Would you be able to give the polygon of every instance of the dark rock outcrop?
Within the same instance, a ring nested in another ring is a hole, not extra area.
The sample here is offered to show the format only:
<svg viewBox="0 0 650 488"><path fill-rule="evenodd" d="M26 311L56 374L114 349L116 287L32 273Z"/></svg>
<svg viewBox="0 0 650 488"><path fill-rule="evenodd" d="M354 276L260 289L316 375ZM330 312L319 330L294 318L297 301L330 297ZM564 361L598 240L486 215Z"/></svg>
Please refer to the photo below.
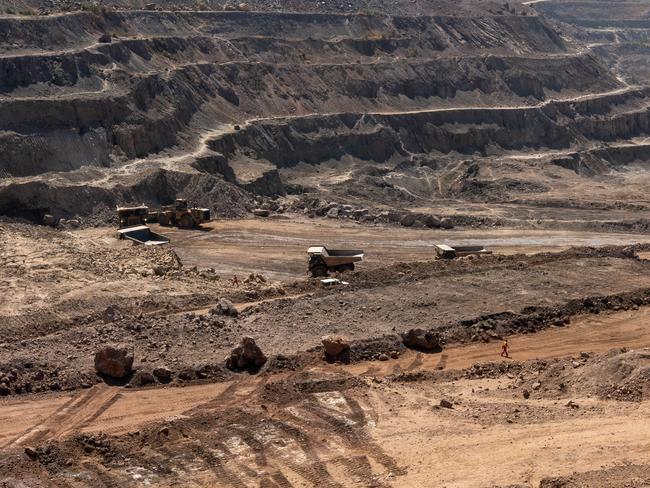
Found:
<svg viewBox="0 0 650 488"><path fill-rule="evenodd" d="M438 337L434 332L425 330L418 328L413 328L404 333L401 334L404 345L410 348L421 350L430 351L438 349L440 346Z"/></svg>
<svg viewBox="0 0 650 488"><path fill-rule="evenodd" d="M256 372L266 363L267 359L265 355L257 345L252 337L245 336L241 340L239 345L231 351L230 355L226 358L225 363L226 367L233 371L245 371Z"/></svg>
<svg viewBox="0 0 650 488"><path fill-rule="evenodd" d="M95 355L94 361L95 369L98 373L104 376L117 379L121 379L126 377L131 374L134 358L133 353L124 347L118 347L108 346L99 350Z"/></svg>

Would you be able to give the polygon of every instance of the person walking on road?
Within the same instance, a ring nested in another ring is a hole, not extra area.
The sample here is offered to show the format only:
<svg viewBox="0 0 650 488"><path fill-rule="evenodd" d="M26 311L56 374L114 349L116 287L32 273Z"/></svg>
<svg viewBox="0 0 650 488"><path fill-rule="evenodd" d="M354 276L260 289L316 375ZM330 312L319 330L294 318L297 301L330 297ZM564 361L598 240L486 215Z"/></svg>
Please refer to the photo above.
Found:
<svg viewBox="0 0 650 488"><path fill-rule="evenodd" d="M509 358L509 354L508 351L509 347L507 339L505 340L504 340L502 344L502 348L501 357Z"/></svg>

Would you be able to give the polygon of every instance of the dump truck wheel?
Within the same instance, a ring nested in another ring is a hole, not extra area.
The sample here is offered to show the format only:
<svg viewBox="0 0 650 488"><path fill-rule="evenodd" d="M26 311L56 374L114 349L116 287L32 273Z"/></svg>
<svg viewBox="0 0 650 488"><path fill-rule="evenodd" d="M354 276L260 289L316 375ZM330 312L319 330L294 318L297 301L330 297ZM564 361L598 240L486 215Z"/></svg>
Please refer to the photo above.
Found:
<svg viewBox="0 0 650 488"><path fill-rule="evenodd" d="M158 223L162 226L169 226L170 224L170 220L168 216L165 214L163 213L158 216Z"/></svg>
<svg viewBox="0 0 650 488"><path fill-rule="evenodd" d="M311 267L310 268L311 275L315 278L320 277L324 277L328 275L328 270L326 266L319 264Z"/></svg>
<svg viewBox="0 0 650 488"><path fill-rule="evenodd" d="M194 227L194 221L191 215L187 214L186 214L181 217L181 218L179 222L179 227L182 228L188 229Z"/></svg>

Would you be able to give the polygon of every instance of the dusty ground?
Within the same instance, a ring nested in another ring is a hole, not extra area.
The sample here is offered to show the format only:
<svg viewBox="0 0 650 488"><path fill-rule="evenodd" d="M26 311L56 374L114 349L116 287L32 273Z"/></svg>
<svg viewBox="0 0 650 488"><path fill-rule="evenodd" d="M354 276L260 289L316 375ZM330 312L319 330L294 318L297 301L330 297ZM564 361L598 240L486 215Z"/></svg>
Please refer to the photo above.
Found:
<svg viewBox="0 0 650 488"><path fill-rule="evenodd" d="M647 195L650 152L648 8L643 2L562 1L328 0L320 2L257 0L235 5L216 0L102 3L34 0L0 1L0 442L0 487L222 486L235 488L364 487L650 487L650 403L650 202ZM115 206L125 204L166 205L179 196L211 209L218 218L201 230L160 229L173 240L163 249L136 247L115 238ZM363 248L367 257L356 271L339 276L349 284L327 289L304 273L308 245ZM118 343L133 350L135 373L118 382L97 376L92 360L98 347ZM254 337L269 359L257 374L232 372L223 357L246 335ZM494 255L452 261L434 261L433 244L486 244ZM406 348L399 333L421 326L440 337L442 350L430 354ZM351 342L349 364L324 362L321 335L344 334ZM50 228L39 225L45 213L73 221ZM168 368L171 378L144 380L156 366ZM223 315L217 304L226 298L235 304L237 315ZM510 340L511 359L498 356L502 339Z"/></svg>
<svg viewBox="0 0 650 488"><path fill-rule="evenodd" d="M109 230L57 231L16 224L3 224L4 241L2 255L8 264L3 269L3 280L15 291L7 296L0 340L0 363L8 373L17 368L10 391L20 393L86 387L98 381L91 369L95 349L106 342L127 344L135 349L139 368L166 366L187 379L227 377L219 363L243 335L252 335L269 355L291 356L318 346L322 334L343 334L356 341L389 337L383 346L360 347L354 357L370 358L395 348L396 334L415 326L436 329L447 342L490 340L515 331L543 329L585 311L630 308L646 303L650 286L647 277L650 261L634 258L623 245L617 247L564 249L568 237L559 233L536 242L540 235L496 230L497 254L474 260L434 261L423 231L328 225L313 226L309 220L301 224L285 222L267 233L263 224L241 222L225 232L226 222L218 224L216 229L186 233L170 232L175 243L163 249L136 247L117 240ZM335 243L349 240L363 248L378 249L355 272L343 275L350 285L325 290L318 281L304 277L306 239L321 232ZM616 242L625 245L644 236L577 235L586 243ZM215 315L211 309L222 297L237 303L241 313L237 318ZM463 231L438 231L440 239L462 239ZM198 271L183 261L189 256L208 267ZM536 254L514 254L518 251L546 250L549 242L555 252ZM265 254L274 232L276 244L272 256ZM238 239L239 253L232 255L234 245L226 232ZM264 271L268 278L247 274L255 269ZM238 274L242 283L236 287L229 278ZM215 263L229 263L224 274ZM420 252L412 254L404 239ZM50 252L58 259L43 259ZM582 300L593 296L593 304Z"/></svg>
<svg viewBox="0 0 650 488"><path fill-rule="evenodd" d="M650 342L646 328L648 308L637 311L617 313L597 318L583 317L567 328L538 333L535 337L511 336L513 359L461 370L475 363L498 360L498 345L459 346L444 351L446 365L440 365L442 355L424 356L408 352L397 360L344 367L319 365L304 372L248 377L220 384L149 390L123 391L103 385L75 395L61 395L28 401L30 416L24 416L25 400L10 400L3 403L1 441L9 453L21 446L47 443L39 452L42 467L50 473L49 482L58 485L68 478L130 486L145 482L158 486L181 485L258 486L260 479L275 480L279 486L414 486L426 484L435 476L437 486L536 486L542 478L647 462L648 433L643 427L648 403L604 399L602 390L612 378L634 377L636 367L647 374ZM10 454L0 466L7 483L30 463ZM641 349L639 353L603 352L613 344ZM161 470L160 455L173 460L173 472ZM452 410L436 406L441 398L453 401ZM30 484L39 471L20 476ZM528 400L521 395L527 387L532 393ZM593 378L586 387L580 375ZM601 376L585 373L600 368ZM567 386L557 389L559 376ZM529 387L536 380L542 388Z"/></svg>
<svg viewBox="0 0 650 488"><path fill-rule="evenodd" d="M528 231L497 229L483 234L496 255L450 262L431 260L432 242L472 242L474 232L410 229L306 219L217 222L204 231L167 231L174 241L168 249L151 250L119 242L107 228L59 231L12 223L3 223L3 280L15 289L5 307L0 365L10 394L0 405L0 447L6 455L0 465L0 480L9 487L19 481L29 486L89 486L322 486L419 486L435 476L437 486L537 486L567 475L576 483L595 469L613 480L646 470L647 432L637 426L647 414L649 285L647 247L628 245L645 240L643 235ZM345 274L349 286L327 290L303 276L304 249L315 237L335 244L349 242L373 250L356 272ZM123 342L134 347L138 372L165 365L173 372L167 387L108 386L93 373L92 356L98 345ZM234 374L223 367L223 357L242 335L252 335L272 359L258 376ZM442 353L425 354L405 349L395 334L415 325L437 330L446 341ZM325 333L342 333L355 340L351 365L326 364L321 358L319 339ZM208 312L221 296L237 302L241 314L233 319ZM233 274L245 277L250 269L278 280L256 278L237 287L227 279ZM499 361L499 339L508 336L513 359ZM379 356L394 351L399 358L380 362ZM437 407L443 397L453 403L453 409ZM571 244L618 246L570 248ZM28 304L19 298L21 293L36 298ZM35 449L32 459L23 452L26 446ZM192 270L193 263L206 263L202 269Z"/></svg>
<svg viewBox="0 0 650 488"><path fill-rule="evenodd" d="M478 231L470 229L413 229L383 225L370 226L328 219L285 218L281 216L274 219L261 219L217 221L205 226L206 230L185 232L170 228L152 227L172 238L173 248L186 266L211 267L225 277L259 272L273 279L284 281L303 278L305 274L305 252L309 246L323 244L332 248L352 248L365 250L365 261L371 266L392 264L398 262L425 261L433 259L433 246L440 243L463 245L482 244L499 254L508 255L517 253L528 254L545 251L561 251L573 246L591 246L622 245L650 242L650 236L642 234L552 230L496 229ZM105 235L105 230L88 230L78 232L83 237Z"/></svg>

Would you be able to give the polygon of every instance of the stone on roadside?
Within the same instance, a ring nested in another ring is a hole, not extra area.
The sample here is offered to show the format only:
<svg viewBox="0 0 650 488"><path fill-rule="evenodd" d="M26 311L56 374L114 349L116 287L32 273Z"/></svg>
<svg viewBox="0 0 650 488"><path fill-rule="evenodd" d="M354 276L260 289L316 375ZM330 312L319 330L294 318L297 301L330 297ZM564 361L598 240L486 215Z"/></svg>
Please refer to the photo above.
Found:
<svg viewBox="0 0 650 488"><path fill-rule="evenodd" d="M267 209L257 208L252 210L253 215L260 217L269 217L270 213L271 212Z"/></svg>
<svg viewBox="0 0 650 488"><path fill-rule="evenodd" d="M210 309L209 313L213 315L224 315L234 317L238 316L238 311L234 305L231 301L224 298L221 298L214 307Z"/></svg>
<svg viewBox="0 0 650 488"><path fill-rule="evenodd" d="M252 337L246 336L241 339L241 340L239 345L232 350L230 354L226 358L225 362L227 368L233 371L242 371L246 370L253 371L257 371L266 363L267 359L265 355L257 345Z"/></svg>
<svg viewBox="0 0 650 488"><path fill-rule="evenodd" d="M433 332L418 328L413 328L404 333L401 334L404 345L410 348L425 350L436 350L439 346L439 337Z"/></svg>
<svg viewBox="0 0 650 488"><path fill-rule="evenodd" d="M100 374L109 377L119 379L123 378L131 374L134 359L133 354L124 347L106 346L96 352L94 362L95 370Z"/></svg>
<svg viewBox="0 0 650 488"><path fill-rule="evenodd" d="M321 340L325 353L326 360L337 360L346 359L350 351L350 345L349 340L341 336L333 335L323 336Z"/></svg>
<svg viewBox="0 0 650 488"><path fill-rule="evenodd" d="M153 370L153 375L161 382L167 382L171 380L173 372L169 369L165 367L158 367Z"/></svg>

